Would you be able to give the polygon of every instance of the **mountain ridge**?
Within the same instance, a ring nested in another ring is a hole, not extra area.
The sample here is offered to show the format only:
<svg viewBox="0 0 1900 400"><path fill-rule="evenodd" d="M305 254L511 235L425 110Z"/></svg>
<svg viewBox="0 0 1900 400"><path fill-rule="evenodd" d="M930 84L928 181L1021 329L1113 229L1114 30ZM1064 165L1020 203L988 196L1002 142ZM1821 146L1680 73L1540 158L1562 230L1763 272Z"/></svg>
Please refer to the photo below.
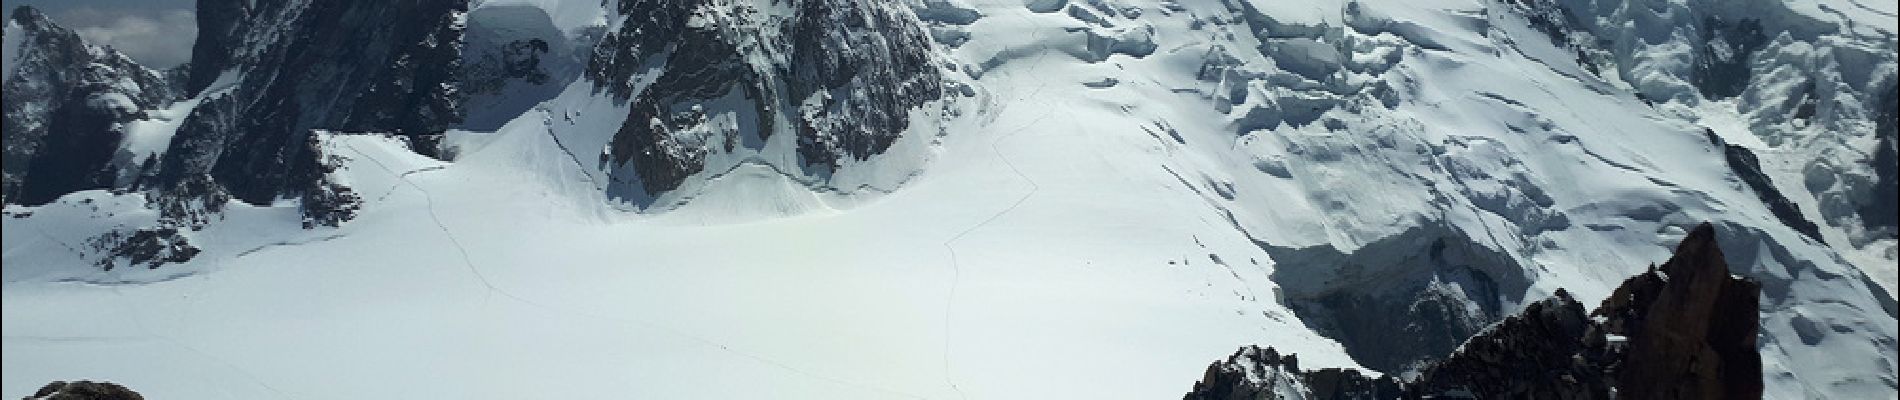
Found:
<svg viewBox="0 0 1900 400"><path fill-rule="evenodd" d="M146 107L125 129L157 161L149 178L60 194L44 204L8 204L5 211L6 378L0 390L25 393L45 382L97 375L164 397L214 396L191 382L214 376L239 395L333 397L356 393L461 397L540 396L578 378L646 397L1174 397L1210 360L1248 343L1270 343L1346 383L1346 371L1397 373L1445 355L1468 337L1561 291L1579 302L1599 302L1707 220L1736 274L1759 283L1760 374L1765 397L1866 397L1894 390L1891 231L1879 224L1883 205L1859 196L1883 189L1882 82L1893 82L1891 19L1846 0L1723 3L1671 0L1640 7L1590 0L1384 3L910 0L892 2L684 0L605 3L546 0L220 3L200 9L206 61L175 72L190 95ZM424 368L463 385L425 394L387 381ZM79 361L108 353L146 356L107 367ZM1393 331L1420 338L1418 346L1378 346ZM306 378L313 367L352 382L325 386ZM713 376L744 377L751 385L687 385Z"/></svg>

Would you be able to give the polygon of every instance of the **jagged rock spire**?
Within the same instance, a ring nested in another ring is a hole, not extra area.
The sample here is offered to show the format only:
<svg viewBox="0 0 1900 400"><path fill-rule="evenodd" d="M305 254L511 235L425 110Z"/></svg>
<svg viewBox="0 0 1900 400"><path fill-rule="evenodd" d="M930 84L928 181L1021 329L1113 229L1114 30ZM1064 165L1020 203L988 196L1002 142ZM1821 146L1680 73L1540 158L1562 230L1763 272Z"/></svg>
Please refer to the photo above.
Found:
<svg viewBox="0 0 1900 400"><path fill-rule="evenodd" d="M1760 354L1756 349L1760 287L1753 281L1730 275L1713 226L1705 223L1688 233L1666 264L1626 280L1596 311L1586 316L1581 305L1562 289L1549 299L1539 301L1471 338L1443 360L1423 367L1415 379L1404 381L1391 377L1368 378L1353 370L1333 369L1301 371L1293 356L1249 345L1223 361L1214 363L1185 399L1410 399L1433 398L1680 399L1749 399L1763 396Z"/></svg>
<svg viewBox="0 0 1900 400"><path fill-rule="evenodd" d="M1763 390L1760 355L1756 343L1759 327L1759 284L1730 274L1713 226L1705 223L1692 230L1677 247L1675 254L1657 270L1626 280L1593 315L1602 317L1608 334L1629 337L1628 349L1617 374L1619 394L1629 398L1760 398Z"/></svg>

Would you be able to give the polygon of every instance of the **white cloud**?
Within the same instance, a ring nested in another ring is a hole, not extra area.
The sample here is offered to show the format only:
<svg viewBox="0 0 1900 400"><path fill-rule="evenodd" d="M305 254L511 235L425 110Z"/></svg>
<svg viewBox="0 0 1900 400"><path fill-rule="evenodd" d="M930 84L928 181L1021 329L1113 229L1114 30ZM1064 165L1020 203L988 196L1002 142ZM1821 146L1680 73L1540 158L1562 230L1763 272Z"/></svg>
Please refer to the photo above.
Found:
<svg viewBox="0 0 1900 400"><path fill-rule="evenodd" d="M188 10L169 10L154 12L148 10L110 9L88 8L76 8L63 13L63 20L81 36L91 43L109 46L152 68L169 68L189 60L192 46L196 35L195 14Z"/></svg>

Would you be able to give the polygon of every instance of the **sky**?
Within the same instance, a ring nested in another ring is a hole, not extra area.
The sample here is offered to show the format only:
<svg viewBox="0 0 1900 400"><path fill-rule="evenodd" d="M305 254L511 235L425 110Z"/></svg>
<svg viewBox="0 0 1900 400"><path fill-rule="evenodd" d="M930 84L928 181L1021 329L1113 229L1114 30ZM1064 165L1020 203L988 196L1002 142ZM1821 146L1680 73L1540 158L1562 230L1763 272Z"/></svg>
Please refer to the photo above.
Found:
<svg viewBox="0 0 1900 400"><path fill-rule="evenodd" d="M151 68L168 68L188 61L191 47L196 35L194 0L0 0L0 4L9 16L14 8L20 6L31 6L39 9L63 26L72 29L91 43L110 46Z"/></svg>

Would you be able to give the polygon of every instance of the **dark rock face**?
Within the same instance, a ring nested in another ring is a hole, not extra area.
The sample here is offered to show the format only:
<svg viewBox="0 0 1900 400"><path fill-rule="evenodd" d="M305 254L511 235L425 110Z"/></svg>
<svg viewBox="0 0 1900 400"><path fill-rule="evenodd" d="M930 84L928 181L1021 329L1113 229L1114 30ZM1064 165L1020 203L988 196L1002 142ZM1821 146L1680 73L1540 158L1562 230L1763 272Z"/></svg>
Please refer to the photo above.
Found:
<svg viewBox="0 0 1900 400"><path fill-rule="evenodd" d="M244 24L252 15L251 1L197 0L196 5L198 36L193 45L191 62L184 67L186 76L184 90L187 95L196 95L215 81L224 70L233 64L237 46L241 45Z"/></svg>
<svg viewBox="0 0 1900 400"><path fill-rule="evenodd" d="M441 132L461 119L459 85L466 0L401 0L297 1L201 0L198 5L201 32L190 63L164 72L148 70L115 51L85 44L74 32L57 26L37 11L23 6L10 17L24 37L17 58L9 52L10 74L4 78L4 178L0 198L10 204L40 205L77 190L141 191L161 217L155 226L127 227L93 238L91 245L105 256L96 263L105 270L124 265L156 266L189 260L199 252L180 231L201 229L232 199L263 206L284 199L297 199L305 227L336 226L353 217L361 200L352 190L329 179L334 167L317 148L314 129L386 132L404 136L419 153L432 154ZM127 122L150 117L146 111L173 103L183 91L198 100L160 153L134 155L127 146Z"/></svg>
<svg viewBox="0 0 1900 400"><path fill-rule="evenodd" d="M466 96L467 119L462 122L461 128L480 131L494 130L546 100L553 98L580 76L593 44L584 33L578 33L580 40L569 39L569 33L560 31L542 8L526 6L488 6L470 12L465 37L461 90Z"/></svg>
<svg viewBox="0 0 1900 400"><path fill-rule="evenodd" d="M1507 306L1521 299L1529 284L1520 267L1457 232L1442 228L1423 227L1366 245L1346 255L1330 247L1288 249L1263 246L1283 265L1273 273L1273 280L1284 289L1284 301L1308 325L1341 342L1356 361L1372 369L1395 374L1410 371L1439 358L1504 315Z"/></svg>
<svg viewBox="0 0 1900 400"><path fill-rule="evenodd" d="M80 87L55 102L59 105L50 116L46 129L47 135L43 136L26 169L25 178L19 186L18 201L27 204L43 204L70 192L92 189L111 188L117 180L118 170L112 162L125 133L115 128L116 124L132 120L139 112L134 109L103 104L106 99L99 97L103 88Z"/></svg>
<svg viewBox="0 0 1900 400"><path fill-rule="evenodd" d="M1726 163L1735 174L1756 193L1761 200L1782 223L1810 238L1818 242L1825 242L1820 233L1818 225L1804 217L1797 204L1790 200L1778 190L1766 172L1762 170L1759 160L1750 149L1738 145L1728 144L1710 129L1705 128L1705 134L1711 142L1723 150Z"/></svg>
<svg viewBox="0 0 1900 400"><path fill-rule="evenodd" d="M191 83L206 86L227 70L241 71L242 77L223 97L231 100L206 102L193 112L173 139L174 147L188 147L195 151L168 151L156 179L160 187L173 187L196 176L207 175L234 198L253 204L267 204L281 197L297 197L317 189L321 173L307 141L311 129L393 132L427 141L460 119L456 77L460 70L461 15L467 3L450 0L253 2L238 0L205 0L201 6L200 24L233 34L200 38L194 57Z"/></svg>
<svg viewBox="0 0 1900 400"><path fill-rule="evenodd" d="M1618 395L1633 398L1761 398L1763 391L1760 354L1757 350L1760 287L1755 282L1731 276L1711 226L1706 223L1689 233L1670 260L1654 271L1627 280L1592 315L1604 317L1603 329L1607 334L1628 337L1628 349L1623 353L1616 372Z"/></svg>
<svg viewBox="0 0 1900 400"><path fill-rule="evenodd" d="M226 146L219 137L206 134L187 135L186 132L222 132L235 131L240 121L237 106L238 98L231 96L223 96L205 100L184 120L166 153L158 159L157 170L163 173L145 182L163 195L151 196L162 215L169 219L205 220L187 216L220 212L223 204L230 199L229 193L207 173L182 174L175 171L208 170L217 164Z"/></svg>
<svg viewBox="0 0 1900 400"><path fill-rule="evenodd" d="M602 168L613 172L615 182L636 183L641 193L609 194L624 198L641 198L677 188L685 178L704 169L704 158L711 152L731 152L740 145L757 150L775 133L796 134L796 151L807 173L830 174L843 159L863 159L885 151L910 124L907 112L943 95L941 74L930 58L931 39L918 21L895 4L833 0L793 0L790 15L776 15L740 4L719 15L695 14L695 10L713 6L704 0L620 0L615 10L629 18L618 30L605 35L589 62L587 76L597 89L632 102L628 118L601 157ZM730 114L733 120L715 123L708 116Z"/></svg>
<svg viewBox="0 0 1900 400"><path fill-rule="evenodd" d="M1421 395L1448 395L1466 393L1482 398L1593 399L1610 399L1611 386L1603 360L1607 355L1607 342L1591 338L1590 323L1582 306L1561 289L1554 297L1530 304L1524 310L1465 342L1459 350L1440 362L1424 370L1408 387L1409 392Z"/></svg>
<svg viewBox="0 0 1900 400"><path fill-rule="evenodd" d="M6 79L6 202L37 205L78 189L142 189L168 219L186 219L180 226L201 226L204 214L215 213L227 198L263 205L285 198L303 198L306 225L334 225L350 215L348 196L323 180L326 171L311 143L312 129L389 132L410 137L420 152L432 152L441 131L461 120L459 83L464 0L349 1L294 1L202 0L198 3L200 36L193 49L193 61L170 75L182 76L182 92L205 98L182 122L162 156L135 163L120 149L122 122L145 117L144 111L176 98L164 75L142 68L120 54L84 45L73 32L54 26L37 12L23 8L13 19L26 28L28 45L17 72Z"/></svg>
<svg viewBox="0 0 1900 400"><path fill-rule="evenodd" d="M1900 85L1889 86L1883 99L1878 104L1876 135L1878 141L1871 162L1876 178L1871 195L1864 199L1858 210L1865 226L1874 236L1891 238L1900 237L1900 203L1894 199L1900 199L1900 125L1900 92Z"/></svg>
<svg viewBox="0 0 1900 400"><path fill-rule="evenodd" d="M121 259L129 266L143 266L150 269L155 269L166 263L180 263L188 261L199 253L200 249L194 246L174 227L138 229L129 232L113 231L92 239L89 244L95 249L101 250L105 256L95 262L96 266L109 271L120 265Z"/></svg>
<svg viewBox="0 0 1900 400"><path fill-rule="evenodd" d="M1764 45L1768 40L1759 21L1751 19L1729 22L1715 16L1704 17L1701 29L1703 45L1697 49L1691 81L1703 95L1712 99L1730 98L1740 94L1747 86L1751 78L1749 62L1750 56Z"/></svg>
<svg viewBox="0 0 1900 400"><path fill-rule="evenodd" d="M1370 378L1351 370L1300 371L1293 356L1249 346L1212 366L1185 399L1276 399L1299 398L1342 399L1512 398L1563 399L1745 399L1762 397L1761 361L1756 344L1759 328L1759 284L1729 274L1712 226L1704 224L1691 231L1664 266L1626 280L1597 310L1586 316L1581 305L1560 289L1554 297L1527 305L1524 310L1484 330L1443 359L1424 365L1413 380L1401 381L1390 377Z"/></svg>
<svg viewBox="0 0 1900 400"><path fill-rule="evenodd" d="M79 190L112 188L138 172L136 166L120 148L124 134L121 123L144 117L142 110L170 102L176 94L164 75L143 67L116 51L88 45L75 32L57 25L34 8L20 7L11 14L11 22L21 27L22 40L17 67L3 81L5 96L0 101L0 132L4 132L4 161L0 161L5 177L0 183L0 200L11 203L34 205L47 203L64 194Z"/></svg>
<svg viewBox="0 0 1900 400"><path fill-rule="evenodd" d="M123 386L107 382L77 381L70 382L60 381L55 381L44 386L32 395L24 398L24 400L144 400L143 396Z"/></svg>
<svg viewBox="0 0 1900 400"><path fill-rule="evenodd" d="M1387 376L1375 377L1368 376L1355 369L1325 368L1304 373L1312 393L1312 400L1367 400L1393 398L1404 395L1400 380Z"/></svg>
<svg viewBox="0 0 1900 400"><path fill-rule="evenodd" d="M329 174L337 169L347 158L322 146L319 137L311 136L306 144L316 154L319 160L316 167L319 173L314 189L306 193L301 204L302 228L309 229L319 226L336 227L349 220L354 218L362 203L362 197L352 188L334 181Z"/></svg>

